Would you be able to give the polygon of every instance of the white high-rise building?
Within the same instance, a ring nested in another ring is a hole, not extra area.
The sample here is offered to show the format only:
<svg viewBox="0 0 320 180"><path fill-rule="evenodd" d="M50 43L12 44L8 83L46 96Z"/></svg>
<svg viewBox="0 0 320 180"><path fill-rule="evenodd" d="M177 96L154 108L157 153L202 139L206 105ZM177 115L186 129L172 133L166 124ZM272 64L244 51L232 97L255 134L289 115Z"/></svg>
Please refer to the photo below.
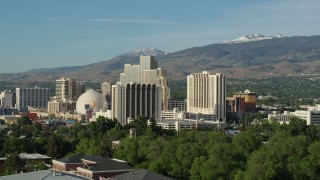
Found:
<svg viewBox="0 0 320 180"><path fill-rule="evenodd" d="M50 97L50 89L48 88L44 88L36 87L34 88L16 88L16 105L19 111L27 111L29 106L36 108L47 108L49 99Z"/></svg>
<svg viewBox="0 0 320 180"><path fill-rule="evenodd" d="M215 74L211 74L211 73L207 71L203 71L202 73L196 73L190 74L187 78L187 112L198 114L214 114L216 117L216 119L225 122L226 118L226 92L225 94L226 88L225 79L224 75L219 73Z"/></svg>
<svg viewBox="0 0 320 180"><path fill-rule="evenodd" d="M161 109L167 109L168 105L168 100L170 96L170 92L168 86L166 75L166 71L164 69L158 68L158 62L154 60L154 57L150 56L140 56L140 64L138 65L124 64L124 72L120 74L120 81L112 86L112 117L117 118L119 122L123 124L127 123L127 118L135 118L138 116L146 116L158 120L161 116Z"/></svg>
<svg viewBox="0 0 320 180"><path fill-rule="evenodd" d="M125 105L126 99L126 86L121 84L120 82L116 82L118 83L114 85L112 85L112 102L111 109L112 119L116 118L121 124L126 124L126 118L127 120L126 113L126 109Z"/></svg>

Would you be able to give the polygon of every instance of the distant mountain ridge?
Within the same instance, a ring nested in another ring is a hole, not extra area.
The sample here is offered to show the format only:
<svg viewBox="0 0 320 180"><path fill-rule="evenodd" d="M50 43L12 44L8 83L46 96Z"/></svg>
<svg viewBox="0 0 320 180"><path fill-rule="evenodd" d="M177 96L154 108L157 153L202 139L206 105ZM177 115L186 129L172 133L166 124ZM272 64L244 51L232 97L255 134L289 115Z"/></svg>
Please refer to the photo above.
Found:
<svg viewBox="0 0 320 180"><path fill-rule="evenodd" d="M250 35L240 36L239 38L227 41L223 41L219 43L222 44L230 44L243 43L257 41L263 40L267 40L281 38L287 37L280 34L273 36L267 36L259 34L252 34Z"/></svg>
<svg viewBox="0 0 320 180"><path fill-rule="evenodd" d="M171 79L186 79L186 76L193 72L200 72L204 70L209 70L213 72L219 72L224 73L227 77L238 78L274 76L292 73L320 73L320 36L302 36L271 38L262 39L260 35L250 36L253 39L261 39L257 40L244 43L217 43L199 47L194 47L175 52L170 53L152 48L145 48L120 55L109 60L83 66L68 67L44 69L39 69L21 73L12 73L0 74L0 81L7 81L22 82L54 80L63 76L83 80L87 80L114 81L119 80L119 75L123 70L124 64L139 64L139 55L155 55L160 67L162 67L167 70L168 77Z"/></svg>
<svg viewBox="0 0 320 180"><path fill-rule="evenodd" d="M168 52L156 49L157 48L143 48L139 49L135 49L127 53L122 54L115 57L112 59L116 59L133 58L143 56L153 56L158 57L163 56L169 54ZM37 73L38 72L63 72L74 71L82 68L85 66L73 66L71 67L66 67L48 68L41 68L33 69L27 72Z"/></svg>
<svg viewBox="0 0 320 180"><path fill-rule="evenodd" d="M155 48L142 48L140 49L135 49L132 51L128 53L121 55L119 56L133 56L137 57L142 56L163 56L167 54L168 54L168 52L162 51Z"/></svg>

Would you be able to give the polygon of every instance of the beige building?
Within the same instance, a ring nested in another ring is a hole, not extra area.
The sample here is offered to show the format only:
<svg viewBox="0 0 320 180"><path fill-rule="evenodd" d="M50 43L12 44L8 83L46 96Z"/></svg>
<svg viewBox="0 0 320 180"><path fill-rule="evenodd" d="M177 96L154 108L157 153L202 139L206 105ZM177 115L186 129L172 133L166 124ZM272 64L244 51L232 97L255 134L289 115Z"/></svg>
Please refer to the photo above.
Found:
<svg viewBox="0 0 320 180"><path fill-rule="evenodd" d="M112 93L112 106L111 104L112 112L112 118L116 118L120 123L124 124L128 123L127 121L128 117L133 119L139 116L146 116L157 120L161 118L161 110L167 110L168 106L168 102L170 94L167 81L166 72L164 69L158 68L158 62L154 60L154 57L150 56L140 56L140 64L138 65L124 64L124 72L120 74L120 81L113 85L111 89Z"/></svg>
<svg viewBox="0 0 320 180"><path fill-rule="evenodd" d="M6 108L7 107L14 107L13 97L14 97L12 92L10 91L4 90L4 91L0 93L0 107Z"/></svg>
<svg viewBox="0 0 320 180"><path fill-rule="evenodd" d="M48 113L51 114L64 113L73 112L76 108L76 101L80 96L82 94L85 92L85 86L78 82L74 79L64 78L62 77L61 79L57 79L56 82L56 96L52 98L52 100L48 102Z"/></svg>
<svg viewBox="0 0 320 180"><path fill-rule="evenodd" d="M54 100L56 99L49 101L48 104L48 112L49 114L64 113L71 111L74 111L72 110L76 109L76 101L74 100L65 101L61 100Z"/></svg>
<svg viewBox="0 0 320 180"><path fill-rule="evenodd" d="M196 73L190 74L187 78L187 112L198 114L214 114L218 120L225 122L226 118L226 95L225 90L226 92L225 76L219 73L215 74L211 74L211 73L207 71L203 71L202 73Z"/></svg>
<svg viewBox="0 0 320 180"><path fill-rule="evenodd" d="M133 83L148 84L152 84L159 85L162 89L162 109L167 111L168 107L168 103L170 96L170 90L168 87L168 83L167 79L166 70L162 69L163 68L158 68L158 62L156 61L155 60L153 56L140 56L140 64L138 65L126 64L124 66L124 72L120 74L120 83L123 84Z"/></svg>
<svg viewBox="0 0 320 180"><path fill-rule="evenodd" d="M132 118L130 119L134 119L140 116L144 116L152 118L156 120L161 120L161 108L162 90L161 86L153 84L146 84L130 83L125 85L117 84L112 86L112 118L116 118L121 124L128 124L127 119Z"/></svg>
<svg viewBox="0 0 320 180"><path fill-rule="evenodd" d="M85 92L85 87L74 79L65 78L61 77L63 78L56 80L56 99L59 100L67 99L68 100L73 100L71 99L77 100L81 94Z"/></svg>
<svg viewBox="0 0 320 180"><path fill-rule="evenodd" d="M184 111L180 111L175 108L172 110L162 111L161 114L161 120L171 120L173 119L178 120L182 120L186 119L186 113Z"/></svg>

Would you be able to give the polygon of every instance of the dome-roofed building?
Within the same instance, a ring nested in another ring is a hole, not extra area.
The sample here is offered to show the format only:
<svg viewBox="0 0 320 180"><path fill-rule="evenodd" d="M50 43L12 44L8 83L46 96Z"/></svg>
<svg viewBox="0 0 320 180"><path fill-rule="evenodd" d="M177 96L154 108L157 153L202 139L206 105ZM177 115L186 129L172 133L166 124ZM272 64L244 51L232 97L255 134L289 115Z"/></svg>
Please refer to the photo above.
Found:
<svg viewBox="0 0 320 180"><path fill-rule="evenodd" d="M83 114L87 114L86 113L88 109L92 109L92 112L95 113L101 111L99 110L106 111L108 106L105 98L102 94L97 92L92 89L89 89L79 97L77 101L76 106L77 113Z"/></svg>

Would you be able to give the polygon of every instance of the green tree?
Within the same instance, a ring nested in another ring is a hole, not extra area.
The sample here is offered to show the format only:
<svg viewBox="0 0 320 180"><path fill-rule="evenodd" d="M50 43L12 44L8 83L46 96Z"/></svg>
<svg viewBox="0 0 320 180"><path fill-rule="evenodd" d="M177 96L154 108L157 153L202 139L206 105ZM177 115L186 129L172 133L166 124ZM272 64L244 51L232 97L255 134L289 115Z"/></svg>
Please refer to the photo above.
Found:
<svg viewBox="0 0 320 180"><path fill-rule="evenodd" d="M130 125L135 128L136 128L136 131L137 135L142 135L146 130L148 126L148 120L149 118L145 116L140 116L135 119L134 120Z"/></svg>
<svg viewBox="0 0 320 180"><path fill-rule="evenodd" d="M105 139L106 140L101 141L100 145L99 146L99 156L107 158L110 157L112 157L112 153L113 153L111 146L112 148L112 143L109 141Z"/></svg>
<svg viewBox="0 0 320 180"><path fill-rule="evenodd" d="M19 153L23 152L30 153L33 151L33 143L31 139L24 138L8 137L5 142L2 150L1 153L3 156L7 154L14 153Z"/></svg>
<svg viewBox="0 0 320 180"><path fill-rule="evenodd" d="M32 125L32 121L30 120L28 116L22 116L22 117L17 120L19 121L17 121L19 126L22 127L20 126Z"/></svg>
<svg viewBox="0 0 320 180"><path fill-rule="evenodd" d="M99 155L99 141L94 139L90 139L86 138L87 139L82 139L76 147L76 148L75 152L79 154L86 154L95 155Z"/></svg>
<svg viewBox="0 0 320 180"><path fill-rule="evenodd" d="M212 147L209 153L210 153L209 159L205 161L201 170L201 178L204 179L233 179L234 175L238 172L237 171L245 168L245 164L238 158L239 156L236 151L233 150L236 148L233 144L227 143L220 143L222 144L217 144Z"/></svg>
<svg viewBox="0 0 320 180"><path fill-rule="evenodd" d="M310 139L306 136L296 136L292 137L286 133L278 133L272 137L264 147L259 150L254 152L250 158L248 162L248 167L245 175L246 179L305 179L305 173L303 170L303 166L304 158L308 155L307 148L310 144Z"/></svg>
<svg viewBox="0 0 320 180"><path fill-rule="evenodd" d="M189 171L194 160L194 159L200 155L199 152L201 152L199 148L195 144L191 143L182 143L184 144L179 144L176 151L176 155L177 162L179 166L182 170L179 172L182 174L178 174L178 177L180 177L184 179L188 179L189 175L190 177L190 173Z"/></svg>
<svg viewBox="0 0 320 180"><path fill-rule="evenodd" d="M46 149L48 142L48 138L43 137L39 137L34 140L33 151L34 152L41 154L47 154L47 147Z"/></svg>
<svg viewBox="0 0 320 180"><path fill-rule="evenodd" d="M13 154L8 154L6 157L6 159L4 165L5 166L4 175L10 175L16 173L17 173L22 170L23 170L24 163L21 160L18 153L11 153Z"/></svg>
<svg viewBox="0 0 320 180"><path fill-rule="evenodd" d="M288 129L289 133L293 136L302 135L306 135L307 133L308 126L307 125L306 121L296 117L292 117L290 120L288 127Z"/></svg>
<svg viewBox="0 0 320 180"><path fill-rule="evenodd" d="M252 132L241 132L241 133L234 137L232 141L232 142L236 148L235 151L247 158L250 156L253 151L258 149L262 143L263 140L261 136L256 134Z"/></svg>
<svg viewBox="0 0 320 180"><path fill-rule="evenodd" d="M208 157L202 156L195 158L193 163L192 164L190 171L190 179L197 180L201 180L201 169L203 168L203 164L204 164L207 158Z"/></svg>
<svg viewBox="0 0 320 180"><path fill-rule="evenodd" d="M34 124L33 137L36 138L34 137L39 137L41 133L42 129L41 124L39 122L35 122Z"/></svg>
<svg viewBox="0 0 320 180"><path fill-rule="evenodd" d="M114 154L115 158L127 160L126 161L129 163L133 165L136 165L143 162L141 160L145 158L140 156L139 155L138 151L140 150L139 145L138 138L126 138L121 141L121 145L120 146Z"/></svg>
<svg viewBox="0 0 320 180"><path fill-rule="evenodd" d="M25 169L27 172L31 172L41 170L45 170L49 168L42 162L28 161L27 161L25 167Z"/></svg>
<svg viewBox="0 0 320 180"><path fill-rule="evenodd" d="M308 152L309 154L305 159L303 166L302 165L304 173L305 172L309 179L319 179L320 175L320 142L318 141L316 141L308 147Z"/></svg>
<svg viewBox="0 0 320 180"><path fill-rule="evenodd" d="M58 134L55 134L51 135L48 141L47 148L47 152L49 156L55 159L57 159L63 157L64 154L65 156L64 146L64 142L63 138L59 135Z"/></svg>

